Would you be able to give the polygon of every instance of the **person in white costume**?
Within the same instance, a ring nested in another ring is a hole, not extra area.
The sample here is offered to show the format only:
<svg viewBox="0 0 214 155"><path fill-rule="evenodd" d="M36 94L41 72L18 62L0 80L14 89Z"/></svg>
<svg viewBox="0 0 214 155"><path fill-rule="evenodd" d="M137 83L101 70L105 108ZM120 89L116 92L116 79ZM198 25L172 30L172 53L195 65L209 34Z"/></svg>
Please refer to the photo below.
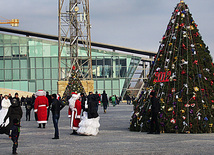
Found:
<svg viewBox="0 0 214 155"><path fill-rule="evenodd" d="M81 118L81 122L79 124L79 129L77 131L78 134L83 135L92 136L96 136L98 134L100 125L99 120L100 118L98 114L97 115L96 104L96 99L94 95L95 94L92 94L87 97L87 103L85 104L88 104L88 112L84 111L83 114L83 116Z"/></svg>
<svg viewBox="0 0 214 155"><path fill-rule="evenodd" d="M0 125L3 124L4 120L5 117L11 104L10 99L9 100L7 95L5 95L3 100L2 101L1 106L2 104L2 109L0 111ZM5 125L6 127L9 123L9 118L8 118L5 123Z"/></svg>

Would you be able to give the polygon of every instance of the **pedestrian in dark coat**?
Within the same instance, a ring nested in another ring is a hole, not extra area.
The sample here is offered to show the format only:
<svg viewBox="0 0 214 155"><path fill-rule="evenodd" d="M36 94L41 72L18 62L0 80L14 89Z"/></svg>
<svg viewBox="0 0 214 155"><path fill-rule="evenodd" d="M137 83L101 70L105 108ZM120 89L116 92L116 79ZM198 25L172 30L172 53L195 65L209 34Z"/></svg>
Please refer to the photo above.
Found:
<svg viewBox="0 0 214 155"><path fill-rule="evenodd" d="M23 114L21 107L17 100L18 99L13 99L12 102L12 104L9 108L7 114L4 119L4 121L5 123L8 117L9 119L9 123L6 127L6 132L5 132L8 136L9 134L9 132L13 124L13 120L16 119L20 120L19 121L19 123L21 119Z"/></svg>
<svg viewBox="0 0 214 155"><path fill-rule="evenodd" d="M99 100L100 102L100 97L97 91L96 92L94 95L95 96L96 108L98 112Z"/></svg>
<svg viewBox="0 0 214 155"><path fill-rule="evenodd" d="M81 98L80 99L81 103L81 107L84 113L85 110L87 113L87 108L85 107L86 97L84 93L81 93Z"/></svg>
<svg viewBox="0 0 214 155"><path fill-rule="evenodd" d="M26 116L26 121L30 121L30 117L31 111L33 107L32 100L32 96L31 98L27 97L25 100Z"/></svg>
<svg viewBox="0 0 214 155"><path fill-rule="evenodd" d="M1 111L2 107L1 103L3 99L3 97L1 93L0 95L0 109Z"/></svg>
<svg viewBox="0 0 214 155"><path fill-rule="evenodd" d="M104 113L106 113L107 108L108 104L108 97L104 89L102 96L101 94L101 100L103 104Z"/></svg>
<svg viewBox="0 0 214 155"><path fill-rule="evenodd" d="M97 118L99 116L97 112L97 100L95 94L94 94L91 92L90 92L87 98L88 100L88 116L89 120L91 118Z"/></svg>
<svg viewBox="0 0 214 155"><path fill-rule="evenodd" d="M16 99L19 106L21 106L21 102L18 96L18 93L15 93L15 97L13 98L11 98L13 99L11 100ZM12 101L10 102L12 103Z"/></svg>
<svg viewBox="0 0 214 155"><path fill-rule="evenodd" d="M52 105L51 109L52 113L53 122L55 130L54 138L51 139L59 139L59 136L58 123L60 116L60 111L64 106L61 101L60 102L57 98L57 95L56 94L52 94L51 99L52 97Z"/></svg>
<svg viewBox="0 0 214 155"><path fill-rule="evenodd" d="M13 142L12 153L13 154L17 154L17 151L16 153L18 146L18 140L20 133L20 123L18 119L14 119L13 122L13 124L10 130L10 132L9 136Z"/></svg>
<svg viewBox="0 0 214 155"><path fill-rule="evenodd" d="M159 101L156 97L156 95L155 91L153 91L150 93L151 103L152 105L151 110L152 116L151 125L150 132L147 134L152 134L154 131L154 123L156 127L155 131L155 134L160 134L159 124L158 119L158 115L160 111L160 105Z"/></svg>

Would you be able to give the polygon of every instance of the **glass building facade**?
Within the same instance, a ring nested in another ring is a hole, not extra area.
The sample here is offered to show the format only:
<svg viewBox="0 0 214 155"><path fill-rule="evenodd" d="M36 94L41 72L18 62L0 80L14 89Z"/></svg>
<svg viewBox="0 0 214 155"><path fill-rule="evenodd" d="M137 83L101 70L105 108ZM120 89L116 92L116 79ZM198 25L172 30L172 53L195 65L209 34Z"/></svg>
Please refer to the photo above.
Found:
<svg viewBox="0 0 214 155"><path fill-rule="evenodd" d="M56 41L42 39L36 38L19 36L1 33L0 34L0 87L5 88L18 90L32 92L36 92L39 88L50 92L48 93L57 93L58 71L58 42ZM115 95L119 96L124 95L130 83L132 77L141 59L142 58L130 55L121 54L114 52L97 49L92 49L92 63L94 86L94 91L98 91L101 94L104 89L110 97L110 95ZM63 51L62 55L63 61L67 61L69 65L69 45ZM84 56L86 56L86 52L80 46L79 51L79 56L80 60L84 60ZM62 77L65 77L68 67L62 62Z"/></svg>

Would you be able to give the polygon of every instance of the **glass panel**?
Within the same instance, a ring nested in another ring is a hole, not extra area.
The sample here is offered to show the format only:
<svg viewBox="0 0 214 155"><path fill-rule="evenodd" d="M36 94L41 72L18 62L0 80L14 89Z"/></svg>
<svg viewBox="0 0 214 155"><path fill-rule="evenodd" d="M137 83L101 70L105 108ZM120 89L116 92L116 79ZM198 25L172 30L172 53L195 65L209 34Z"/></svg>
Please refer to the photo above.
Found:
<svg viewBox="0 0 214 155"><path fill-rule="evenodd" d="M50 69L44 69L44 79L51 79L51 73Z"/></svg>
<svg viewBox="0 0 214 155"><path fill-rule="evenodd" d="M12 48L13 57L18 57L19 55L19 48L20 47L16 46Z"/></svg>
<svg viewBox="0 0 214 155"><path fill-rule="evenodd" d="M29 82L29 91L31 92L35 92L36 91L35 88L35 82Z"/></svg>
<svg viewBox="0 0 214 155"><path fill-rule="evenodd" d="M5 88L5 83L4 82L0 82L0 88Z"/></svg>
<svg viewBox="0 0 214 155"><path fill-rule="evenodd" d="M27 80L28 78L28 70L26 69L21 69L21 79L23 80Z"/></svg>
<svg viewBox="0 0 214 155"><path fill-rule="evenodd" d="M35 49L35 56L38 57L42 57L43 56L42 53L43 51L42 46L37 46L36 44Z"/></svg>
<svg viewBox="0 0 214 155"><path fill-rule="evenodd" d="M4 47L4 56L11 56L11 46L7 46L9 47Z"/></svg>
<svg viewBox="0 0 214 155"><path fill-rule="evenodd" d="M50 51L51 49L51 56L58 56L58 46L51 46Z"/></svg>
<svg viewBox="0 0 214 155"><path fill-rule="evenodd" d="M0 68L3 69L4 67L4 60L0 60Z"/></svg>
<svg viewBox="0 0 214 155"><path fill-rule="evenodd" d="M13 60L13 69L18 69L19 67L19 60Z"/></svg>
<svg viewBox="0 0 214 155"><path fill-rule="evenodd" d="M27 91L28 93L28 81L20 81L20 87L22 91Z"/></svg>
<svg viewBox="0 0 214 155"><path fill-rule="evenodd" d="M120 90L113 90L113 94L117 96L120 96L119 91Z"/></svg>
<svg viewBox="0 0 214 155"><path fill-rule="evenodd" d="M30 58L30 68L35 68L35 58Z"/></svg>
<svg viewBox="0 0 214 155"><path fill-rule="evenodd" d="M31 69L30 72L30 74L31 78L29 79L35 79L35 69Z"/></svg>
<svg viewBox="0 0 214 155"><path fill-rule="evenodd" d="M11 70L5 70L5 80L12 80L12 75Z"/></svg>
<svg viewBox="0 0 214 155"><path fill-rule="evenodd" d="M44 58L44 68L50 68L50 58Z"/></svg>
<svg viewBox="0 0 214 155"><path fill-rule="evenodd" d="M112 94L111 92L113 91L109 90L105 90L109 98Z"/></svg>
<svg viewBox="0 0 214 155"><path fill-rule="evenodd" d="M20 60L21 68L27 68L27 60Z"/></svg>
<svg viewBox="0 0 214 155"><path fill-rule="evenodd" d="M113 80L113 89L120 89L119 86L119 80Z"/></svg>
<svg viewBox="0 0 214 155"><path fill-rule="evenodd" d="M2 47L0 47L0 57L4 56L4 48Z"/></svg>
<svg viewBox="0 0 214 155"><path fill-rule="evenodd" d="M50 49L51 51L50 46L43 46L43 56L51 56L50 53Z"/></svg>
<svg viewBox="0 0 214 155"><path fill-rule="evenodd" d="M106 80L105 78L105 89L112 89L111 80ZM99 87L98 86L98 88L99 88Z"/></svg>
<svg viewBox="0 0 214 155"><path fill-rule="evenodd" d="M29 46L29 57L35 57L36 56L35 51L35 47L33 46Z"/></svg>
<svg viewBox="0 0 214 155"><path fill-rule="evenodd" d="M25 46L20 46L20 55L27 56L27 47Z"/></svg>
<svg viewBox="0 0 214 155"><path fill-rule="evenodd" d="M11 66L11 62L12 64L11 60L5 60L5 69L11 69L12 67Z"/></svg>
<svg viewBox="0 0 214 155"><path fill-rule="evenodd" d="M51 70L52 72L52 79L58 79L58 69L53 69Z"/></svg>
<svg viewBox="0 0 214 155"><path fill-rule="evenodd" d="M43 69L36 69L36 79L43 79Z"/></svg>
<svg viewBox="0 0 214 155"><path fill-rule="evenodd" d="M43 67L43 63L42 58L36 58L36 68L42 68Z"/></svg>
<svg viewBox="0 0 214 155"><path fill-rule="evenodd" d="M12 84L12 89L19 90L20 90L20 82L18 81L13 81ZM21 87L22 87L22 86L21 85Z"/></svg>
<svg viewBox="0 0 214 155"><path fill-rule="evenodd" d="M45 89L43 87L43 80L37 80L36 83L37 89L36 87L37 90L41 89Z"/></svg>
<svg viewBox="0 0 214 155"><path fill-rule="evenodd" d="M51 67L54 68L58 68L58 58L51 58Z"/></svg>
<svg viewBox="0 0 214 155"><path fill-rule="evenodd" d="M17 70L13 70L13 80L19 80L20 79L19 74L19 69L15 69Z"/></svg>
<svg viewBox="0 0 214 155"><path fill-rule="evenodd" d="M4 80L4 70L0 70L0 80Z"/></svg>
<svg viewBox="0 0 214 155"><path fill-rule="evenodd" d="M97 80L97 88L104 90L104 80Z"/></svg>
<svg viewBox="0 0 214 155"><path fill-rule="evenodd" d="M10 89L12 89L12 82L5 82L5 88Z"/></svg>
<svg viewBox="0 0 214 155"><path fill-rule="evenodd" d="M51 80L44 80L44 90L46 91L50 91L51 89Z"/></svg>
<svg viewBox="0 0 214 155"><path fill-rule="evenodd" d="M57 90L57 84L58 80L52 80L52 90L55 91Z"/></svg>

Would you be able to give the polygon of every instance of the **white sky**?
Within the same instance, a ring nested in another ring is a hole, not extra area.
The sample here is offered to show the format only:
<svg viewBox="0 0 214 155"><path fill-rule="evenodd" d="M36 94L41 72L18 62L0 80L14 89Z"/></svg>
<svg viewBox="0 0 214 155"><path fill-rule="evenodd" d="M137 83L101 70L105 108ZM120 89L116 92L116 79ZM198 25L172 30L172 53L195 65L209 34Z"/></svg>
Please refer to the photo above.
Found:
<svg viewBox="0 0 214 155"><path fill-rule="evenodd" d="M100 42L104 43L117 45L144 50L157 52L159 46L159 42L165 32L168 23L175 6L181 1L179 0L90 0L90 13L92 29L91 28L92 41ZM58 0L24 0L20 1L16 0L1 1L0 10L0 16L4 17L8 19L17 18L20 20L20 25L18 29L41 33L57 35L58 30L57 26L58 18L57 16ZM213 58L214 56L214 33L213 29L214 21L214 4L213 0L185 0L189 7L195 21L198 25L199 31L205 43L209 48ZM6 25L0 25L6 27L11 27Z"/></svg>

